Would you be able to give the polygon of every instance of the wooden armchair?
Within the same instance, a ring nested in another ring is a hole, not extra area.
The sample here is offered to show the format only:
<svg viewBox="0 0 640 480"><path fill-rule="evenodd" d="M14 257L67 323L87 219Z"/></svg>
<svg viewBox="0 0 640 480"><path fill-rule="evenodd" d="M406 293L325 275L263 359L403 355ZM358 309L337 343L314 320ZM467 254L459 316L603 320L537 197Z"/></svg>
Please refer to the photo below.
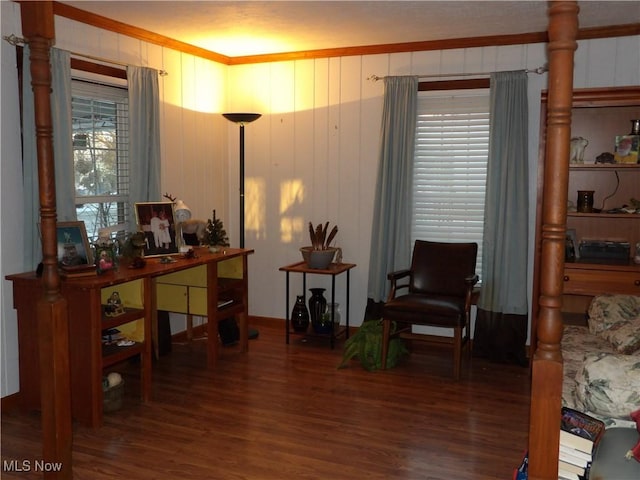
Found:
<svg viewBox="0 0 640 480"><path fill-rule="evenodd" d="M449 328L453 329L453 338L445 337L437 337L442 341L453 344L453 377L459 380L463 347L469 343L470 335L470 309L473 289L479 278L475 273L477 250L477 243L443 243L417 240L414 246L411 268L387 274L391 284L391 290L383 311L382 368L386 368L386 362L392 321L396 321L398 328L394 335L417 340L430 338L425 336L411 333L411 325L423 325ZM399 290L407 290L403 295L397 295ZM398 283L405 278L407 283Z"/></svg>

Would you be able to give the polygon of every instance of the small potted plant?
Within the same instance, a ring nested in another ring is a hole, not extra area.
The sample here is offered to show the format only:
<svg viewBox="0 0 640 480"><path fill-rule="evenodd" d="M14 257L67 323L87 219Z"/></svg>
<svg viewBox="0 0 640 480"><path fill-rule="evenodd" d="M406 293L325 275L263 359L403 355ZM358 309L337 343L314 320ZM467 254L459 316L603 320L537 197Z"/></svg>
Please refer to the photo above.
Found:
<svg viewBox="0 0 640 480"><path fill-rule="evenodd" d="M339 248L329 246L338 232L338 227L334 226L328 234L329 222L327 222L323 225L319 224L314 228L313 224L309 221L309 230L311 246L302 247L300 250L305 261L308 267L314 269L326 269L331 263L335 255Z"/></svg>
<svg viewBox="0 0 640 480"><path fill-rule="evenodd" d="M357 359L364 368L369 371L377 370L382 368L382 357L381 353L382 347L383 327L383 323L382 319L370 319L363 322L355 334L352 335L345 341L344 346L343 359L337 368L346 368L349 364L350 360ZM393 368L408 354L408 350L402 339L396 336L390 338L387 356L387 368ZM396 322L392 322L391 333L395 333L397 328Z"/></svg>
<svg viewBox="0 0 640 480"><path fill-rule="evenodd" d="M229 243L226 231L221 220L216 218L216 211L213 209L213 218L207 220L207 224L205 230L205 239L211 252L215 253L219 251L220 247L225 246L229 246Z"/></svg>

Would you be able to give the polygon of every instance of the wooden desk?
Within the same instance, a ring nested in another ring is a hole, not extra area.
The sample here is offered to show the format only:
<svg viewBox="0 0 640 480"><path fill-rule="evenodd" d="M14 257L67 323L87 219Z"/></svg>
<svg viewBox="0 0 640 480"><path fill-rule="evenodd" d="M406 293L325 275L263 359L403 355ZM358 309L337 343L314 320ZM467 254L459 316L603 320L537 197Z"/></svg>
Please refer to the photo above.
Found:
<svg viewBox="0 0 640 480"><path fill-rule="evenodd" d="M100 276L68 277L62 280L61 293L67 301L70 333L70 368L72 415L79 421L94 428L102 424L103 406L102 378L106 370L121 361L140 356L141 396L143 401L149 400L151 391L152 339L157 337L157 311L160 305L163 309L185 313L190 311L171 307L169 293L161 290L166 282L186 289L197 288L200 295L199 312L206 315L208 336L207 363L209 368L214 367L219 353L218 321L233 315L237 318L240 328L240 350L248 351L248 288L247 257L253 250L227 248L222 253L212 254L204 247L199 247L195 250L198 257L190 259L178 257L175 263L160 263L159 258L148 258L145 268L131 269L125 264ZM6 276L13 282L14 307L18 313L18 324L21 403L26 410L40 409L40 375L36 310L36 300L42 293L42 280L33 272ZM136 342L132 345L123 347L102 345L102 331L115 327ZM126 311L123 315L112 317L105 315L104 305L113 291L118 291ZM218 302L224 298L233 302L219 309Z"/></svg>

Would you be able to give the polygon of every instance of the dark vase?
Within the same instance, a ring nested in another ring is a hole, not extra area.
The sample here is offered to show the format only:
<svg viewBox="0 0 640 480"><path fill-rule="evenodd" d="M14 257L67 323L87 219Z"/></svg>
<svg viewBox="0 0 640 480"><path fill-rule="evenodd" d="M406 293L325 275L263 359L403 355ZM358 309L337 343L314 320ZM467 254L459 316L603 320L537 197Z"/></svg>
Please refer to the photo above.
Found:
<svg viewBox="0 0 640 480"><path fill-rule="evenodd" d="M291 315L291 321L294 332L302 333L306 332L309 326L310 321L309 312L305 304L305 299L303 295L299 295L301 296L297 296Z"/></svg>
<svg viewBox="0 0 640 480"><path fill-rule="evenodd" d="M311 319L311 323L314 333L324 334L331 333L333 326L330 317L325 315L327 304L327 299L323 296L324 288L310 288L312 295L309 300L309 308Z"/></svg>

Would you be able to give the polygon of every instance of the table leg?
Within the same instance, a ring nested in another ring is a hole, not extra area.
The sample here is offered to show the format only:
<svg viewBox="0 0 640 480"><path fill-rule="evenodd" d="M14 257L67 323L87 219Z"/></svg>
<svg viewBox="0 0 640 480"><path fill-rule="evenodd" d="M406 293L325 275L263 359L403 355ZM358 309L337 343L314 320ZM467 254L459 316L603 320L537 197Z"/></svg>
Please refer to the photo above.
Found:
<svg viewBox="0 0 640 480"><path fill-rule="evenodd" d="M346 327L345 338L348 339L349 337L349 311L350 299L349 301L350 295L350 270L347 270L346 273Z"/></svg>
<svg viewBox="0 0 640 480"><path fill-rule="evenodd" d="M331 349L334 349L335 344L335 340L334 317L334 309L332 306L331 311L331 324L330 345ZM335 302L335 275L331 275L331 304L333 305Z"/></svg>
<svg viewBox="0 0 640 480"><path fill-rule="evenodd" d="M286 344L289 344L289 339L290 331L289 333L290 323L289 299L290 284L289 281L289 272L287 270L286 275L286 329Z"/></svg>

